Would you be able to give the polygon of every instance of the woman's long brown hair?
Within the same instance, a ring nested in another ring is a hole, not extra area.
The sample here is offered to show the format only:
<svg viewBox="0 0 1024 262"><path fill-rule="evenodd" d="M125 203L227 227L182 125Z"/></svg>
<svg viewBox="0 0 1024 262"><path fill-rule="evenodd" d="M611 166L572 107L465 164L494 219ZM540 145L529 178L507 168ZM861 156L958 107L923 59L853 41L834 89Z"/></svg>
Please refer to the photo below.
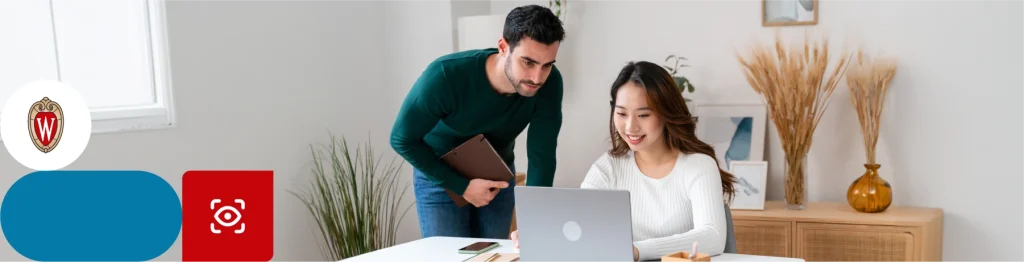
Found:
<svg viewBox="0 0 1024 262"><path fill-rule="evenodd" d="M695 134L696 122L685 104L684 100L671 75L661 66L645 61L629 63L623 67L611 88L611 104L612 110L609 123L612 148L608 153L613 156L622 156L631 150L618 133L614 124L614 110L618 90L627 83L632 83L645 89L647 94L647 102L649 107L664 124L664 140L670 148L687 154L698 153L707 155L715 159L716 166L719 166L718 161L715 157L714 149L708 144L698 139ZM731 203L735 193L734 188L735 176L728 172L719 168L726 203Z"/></svg>

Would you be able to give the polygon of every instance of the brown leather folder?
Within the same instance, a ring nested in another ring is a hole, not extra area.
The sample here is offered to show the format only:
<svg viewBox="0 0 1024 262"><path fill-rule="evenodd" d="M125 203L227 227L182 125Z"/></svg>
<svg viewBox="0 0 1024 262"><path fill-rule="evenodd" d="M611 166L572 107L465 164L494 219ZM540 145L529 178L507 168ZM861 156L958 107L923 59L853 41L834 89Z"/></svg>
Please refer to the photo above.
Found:
<svg viewBox="0 0 1024 262"><path fill-rule="evenodd" d="M471 180L477 178L495 181L511 181L515 176L505 163L497 152L483 135L479 134L453 149L441 157L456 173L467 179ZM448 194L456 204L460 208L470 203L461 196L450 190L446 190ZM515 186L511 184L508 186Z"/></svg>

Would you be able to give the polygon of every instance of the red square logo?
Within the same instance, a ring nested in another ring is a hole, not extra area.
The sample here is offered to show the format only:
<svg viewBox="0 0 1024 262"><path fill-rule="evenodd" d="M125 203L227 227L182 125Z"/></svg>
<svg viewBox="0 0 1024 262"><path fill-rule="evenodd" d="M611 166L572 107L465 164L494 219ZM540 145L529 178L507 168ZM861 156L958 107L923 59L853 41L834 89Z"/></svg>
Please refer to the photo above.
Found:
<svg viewBox="0 0 1024 262"><path fill-rule="evenodd" d="M270 261L273 255L273 171L200 171L187 171L183 176L182 191L182 249L183 261Z"/></svg>

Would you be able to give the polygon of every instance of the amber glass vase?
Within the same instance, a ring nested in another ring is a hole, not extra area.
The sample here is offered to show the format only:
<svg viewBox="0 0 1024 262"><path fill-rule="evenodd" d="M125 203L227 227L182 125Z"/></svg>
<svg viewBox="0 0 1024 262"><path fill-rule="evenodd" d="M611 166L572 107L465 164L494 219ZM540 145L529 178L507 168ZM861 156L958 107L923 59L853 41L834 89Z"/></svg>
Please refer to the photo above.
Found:
<svg viewBox="0 0 1024 262"><path fill-rule="evenodd" d="M860 212L871 213L875 213L882 212L888 208L892 202L892 189L889 183L880 177L878 173L879 164L865 164L867 171L850 185L847 196L848 203L854 209Z"/></svg>

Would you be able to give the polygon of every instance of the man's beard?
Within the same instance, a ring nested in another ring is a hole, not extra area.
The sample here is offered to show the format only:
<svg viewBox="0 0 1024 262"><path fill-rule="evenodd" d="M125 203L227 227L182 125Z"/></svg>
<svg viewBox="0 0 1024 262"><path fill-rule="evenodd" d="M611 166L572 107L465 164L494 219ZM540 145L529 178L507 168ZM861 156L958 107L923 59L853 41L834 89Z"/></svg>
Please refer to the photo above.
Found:
<svg viewBox="0 0 1024 262"><path fill-rule="evenodd" d="M505 75L509 82L515 89L515 94L523 95L522 84L528 84L535 85L539 87L543 84L538 84L527 81L520 81L517 83L511 76L511 59L506 60L504 71Z"/></svg>

